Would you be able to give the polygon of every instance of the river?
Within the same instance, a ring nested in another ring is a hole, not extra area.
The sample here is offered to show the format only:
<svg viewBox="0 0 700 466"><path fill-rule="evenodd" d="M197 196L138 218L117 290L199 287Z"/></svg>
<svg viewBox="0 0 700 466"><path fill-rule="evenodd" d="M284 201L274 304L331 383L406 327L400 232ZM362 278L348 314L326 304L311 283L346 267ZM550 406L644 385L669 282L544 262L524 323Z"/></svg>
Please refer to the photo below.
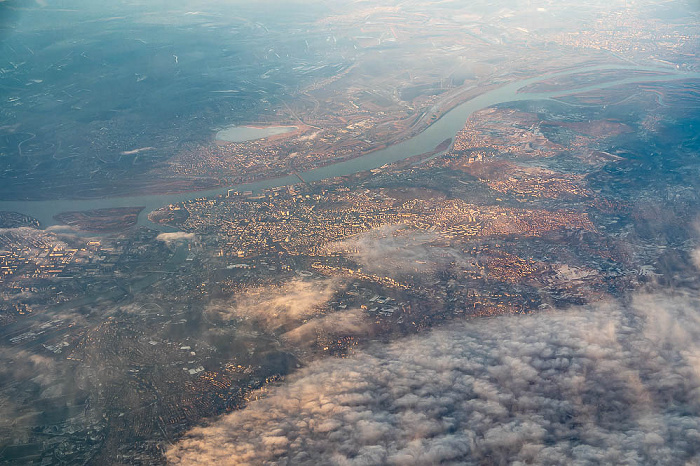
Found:
<svg viewBox="0 0 700 466"><path fill-rule="evenodd" d="M463 127L469 116L478 110L501 103L516 101L550 99L570 94L602 89L625 84L668 81L688 79L700 79L700 73L681 72L668 68L602 65L593 67L584 67L553 73L509 83L473 98L457 106L416 136L381 150L374 151L353 159L302 172L300 176L306 181L311 182L365 171L431 151L447 138L453 138ZM169 194L127 196L82 200L0 201L0 210L19 212L37 218L44 228L58 223L53 217L60 212L122 207L145 206L138 219L139 225L162 229L148 220L147 216L152 211L166 205L200 198L224 195L230 190L258 192L267 189L300 183L298 176L289 175L282 177L201 191ZM572 89L532 93L517 93L519 89L543 80L596 70L662 71L669 74L661 76L638 76L595 84Z"/></svg>

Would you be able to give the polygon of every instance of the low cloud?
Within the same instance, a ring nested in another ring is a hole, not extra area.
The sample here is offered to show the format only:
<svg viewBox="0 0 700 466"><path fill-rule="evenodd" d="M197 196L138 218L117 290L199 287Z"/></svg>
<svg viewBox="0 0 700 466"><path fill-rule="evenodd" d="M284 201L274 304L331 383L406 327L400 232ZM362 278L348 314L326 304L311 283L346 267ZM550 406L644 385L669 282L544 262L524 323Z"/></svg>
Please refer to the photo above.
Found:
<svg viewBox="0 0 700 466"><path fill-rule="evenodd" d="M63 369L51 358L24 350L18 350L2 346L0 350L0 379L9 384L20 382L26 384L31 382L36 384L41 387L49 387L53 385L62 383ZM4 383L0 383L1 388Z"/></svg>
<svg viewBox="0 0 700 466"><path fill-rule="evenodd" d="M65 225L62 224L58 225L53 225L49 226L44 230L49 231L56 233L63 233L67 232L71 233L75 233L77 232L75 228L69 225Z"/></svg>
<svg viewBox="0 0 700 466"><path fill-rule="evenodd" d="M5 429L10 429L14 426L17 416L17 412L15 406L10 399L0 394L0 432Z"/></svg>
<svg viewBox="0 0 700 466"><path fill-rule="evenodd" d="M15 439L10 443L23 443L20 439L32 436L30 430L44 423L41 418L42 411L59 412L67 406L83 404L86 394L83 390L89 382L84 370L75 370L72 362L66 360L65 353L54 358L48 351L49 348L38 348L43 354L11 346L0 346L0 437L7 439ZM96 418L78 418L70 420L70 425L78 431L82 430ZM89 413L94 416L101 416L97 409Z"/></svg>
<svg viewBox="0 0 700 466"><path fill-rule="evenodd" d="M337 280L326 279L309 281L299 280L293 280L278 286L266 286L250 290L236 297L232 303L220 302L209 306L206 313L223 321L239 319L251 319L259 323L268 330L274 330L279 327L301 320L319 313L320 307L327 303L338 288Z"/></svg>
<svg viewBox="0 0 700 466"><path fill-rule="evenodd" d="M370 330L370 325L364 312L359 309L353 309L349 310L336 312L313 319L290 331L282 335L282 339L291 344L298 346L309 345L314 343L321 337L358 336L367 335Z"/></svg>
<svg viewBox="0 0 700 466"><path fill-rule="evenodd" d="M73 241L77 239L83 239L83 240L91 238L99 239L99 237L93 232L78 229L78 228L68 225L52 225L45 228L45 232L55 235L55 237L69 241Z"/></svg>
<svg viewBox="0 0 700 466"><path fill-rule="evenodd" d="M474 320L386 345L377 345L346 359L326 359L305 368L244 409L219 418L210 425L194 429L166 452L171 464L246 464L429 465L442 463L461 464L698 464L700 459L700 300L695 296L677 293L640 295L627 304L611 302L569 311Z"/></svg>
<svg viewBox="0 0 700 466"><path fill-rule="evenodd" d="M156 238L156 240L165 242L169 246L173 244L181 243L190 241L194 241L196 237L194 233L188 233L179 231L179 232L160 233Z"/></svg>
<svg viewBox="0 0 700 466"><path fill-rule="evenodd" d="M329 246L330 252L340 252L352 258L360 264L365 271L376 273L386 273L394 276L405 274L431 272L447 267L450 263L457 262L465 266L464 255L452 248L440 244L439 236L431 232L417 231L401 225L386 225Z"/></svg>
<svg viewBox="0 0 700 466"><path fill-rule="evenodd" d="M692 251L691 256L692 256L693 264L694 264L696 268L700 269L700 248Z"/></svg>
<svg viewBox="0 0 700 466"><path fill-rule="evenodd" d="M33 248L35 243L39 242L47 246L52 246L56 248L63 249L68 247L67 243L59 239L59 233L52 230L42 230L30 227L17 227L15 228L0 228L0 236L10 238L13 242L17 242L29 248ZM0 238L0 248L5 241Z"/></svg>
<svg viewBox="0 0 700 466"><path fill-rule="evenodd" d="M0 413L12 413L16 416L23 412L32 412L31 406L27 401L28 393L39 399L49 399L69 393L65 368L50 358L24 350L2 346L0 346L0 389L3 393L0 397ZM0 422L0 428L5 424L12 424ZM20 427L22 422L17 422Z"/></svg>
<svg viewBox="0 0 700 466"><path fill-rule="evenodd" d="M694 266L700 271L700 246L696 246L691 252L691 259ZM696 219L693 223L693 228L695 233L695 237L696 241L700 236L700 219Z"/></svg>

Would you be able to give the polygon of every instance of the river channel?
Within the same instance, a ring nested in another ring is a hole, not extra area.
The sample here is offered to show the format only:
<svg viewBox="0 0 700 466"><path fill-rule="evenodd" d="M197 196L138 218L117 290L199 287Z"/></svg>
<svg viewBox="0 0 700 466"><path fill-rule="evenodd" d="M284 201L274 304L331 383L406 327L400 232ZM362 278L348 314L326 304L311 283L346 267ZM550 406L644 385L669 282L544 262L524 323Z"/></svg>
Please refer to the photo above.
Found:
<svg viewBox="0 0 700 466"><path fill-rule="evenodd" d="M513 82L475 97L457 106L416 136L381 150L371 152L356 158L306 171L299 174L307 183L335 177L348 175L376 168L434 150L443 141L454 136L460 131L471 114L484 108L502 103L516 101L549 99L571 94L597 90L625 84L668 81L688 79L700 79L700 73L682 72L667 68L604 65L600 66L578 68ZM200 198L224 195L230 190L259 192L266 189L297 184L301 181L295 174L282 177L201 191L167 194L116 197L82 200L8 201L0 201L0 210L20 212L35 218L45 227L57 224L54 216L62 212L122 207L145 206L138 219L139 225L162 229L148 220L147 216L152 211L166 205ZM669 74L648 76L638 76L570 89L547 92L517 92L521 88L548 79L598 70L622 70L663 72Z"/></svg>

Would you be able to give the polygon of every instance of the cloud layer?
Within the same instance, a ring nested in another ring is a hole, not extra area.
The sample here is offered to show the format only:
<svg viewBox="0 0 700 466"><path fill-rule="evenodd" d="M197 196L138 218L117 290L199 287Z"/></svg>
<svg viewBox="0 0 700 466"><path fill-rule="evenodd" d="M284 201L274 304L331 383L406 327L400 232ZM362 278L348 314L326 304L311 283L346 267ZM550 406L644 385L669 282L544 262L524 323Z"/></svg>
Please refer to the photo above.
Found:
<svg viewBox="0 0 700 466"><path fill-rule="evenodd" d="M173 232L161 233L157 235L156 240L162 241L168 245L184 242L192 241L196 239L195 233L188 233L179 231L177 232Z"/></svg>
<svg viewBox="0 0 700 466"><path fill-rule="evenodd" d="M431 232L416 231L401 225L386 225L355 236L349 239L331 244L328 248L330 252L341 252L357 261L365 271L376 273L385 273L395 277L404 274L414 274L435 271L446 267L453 262L457 262L461 265L466 265L463 254L450 247L440 244L439 235Z"/></svg>
<svg viewBox="0 0 700 466"><path fill-rule="evenodd" d="M280 327L318 314L319 308L328 302L338 288L337 280L328 279L308 281L297 279L276 287L270 286L265 286L248 290L246 293L236 296L234 302L220 302L210 305L206 312L210 316L223 321L239 319L252 319L268 330L274 330Z"/></svg>
<svg viewBox="0 0 700 466"><path fill-rule="evenodd" d="M339 311L309 320L298 327L282 335L283 340L288 343L298 346L307 346L316 342L319 337L357 336L366 335L370 332L370 325L363 310L357 309L351 309L346 311Z"/></svg>
<svg viewBox="0 0 700 466"><path fill-rule="evenodd" d="M475 320L443 330L370 349L347 359L327 359L307 367L245 409L222 417L208 426L195 429L166 453L172 464L335 464L339 465L410 464L637 464L699 464L700 454L700 302L695 296L657 294L640 296L627 305L609 303L568 312Z"/></svg>

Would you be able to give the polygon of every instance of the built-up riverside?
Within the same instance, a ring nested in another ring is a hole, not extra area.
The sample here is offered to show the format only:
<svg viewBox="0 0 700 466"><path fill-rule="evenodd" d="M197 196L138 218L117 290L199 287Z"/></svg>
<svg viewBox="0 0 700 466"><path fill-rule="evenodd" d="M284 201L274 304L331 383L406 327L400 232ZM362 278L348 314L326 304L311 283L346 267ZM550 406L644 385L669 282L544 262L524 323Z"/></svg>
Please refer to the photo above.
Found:
<svg viewBox="0 0 700 466"><path fill-rule="evenodd" d="M162 206L196 199L226 195L229 191L258 192L271 188L298 184L302 180L312 182L340 176L344 176L373 169L431 151L447 138L451 138L460 131L471 114L484 108L506 102L549 99L571 94L592 91L627 84L694 79L700 79L700 73L679 71L672 68L643 67L612 65L576 68L513 82L478 96L454 108L420 134L390 147L365 154L359 157L299 173L271 179L203 191L166 194L116 197L82 200L20 201L0 201L0 210L17 212L28 215L40 221L44 228L58 223L53 217L62 212L138 206L146 207L139 216L138 224L159 229L168 229L148 221L148 213ZM529 85L546 80L580 73L604 70L619 70L663 72L663 75L638 76L601 83L573 89L534 93L518 91Z"/></svg>

